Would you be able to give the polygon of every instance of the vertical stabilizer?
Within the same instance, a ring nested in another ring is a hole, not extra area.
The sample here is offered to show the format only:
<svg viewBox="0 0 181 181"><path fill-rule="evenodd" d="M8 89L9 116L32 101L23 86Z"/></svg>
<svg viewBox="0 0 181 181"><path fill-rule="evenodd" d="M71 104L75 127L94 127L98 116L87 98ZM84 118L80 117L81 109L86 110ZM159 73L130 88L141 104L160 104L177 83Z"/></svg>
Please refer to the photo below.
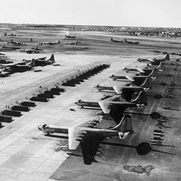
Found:
<svg viewBox="0 0 181 181"><path fill-rule="evenodd" d="M111 129L115 130L118 131L118 132L120 139L124 139L127 135L133 132L132 119L133 118L129 115L125 115L122 119L121 122L115 127Z"/></svg>
<svg viewBox="0 0 181 181"><path fill-rule="evenodd" d="M161 72L162 71L164 70L163 63L164 62L160 62L160 63L157 67L156 69Z"/></svg>
<svg viewBox="0 0 181 181"><path fill-rule="evenodd" d="M131 102L139 105L147 105L147 99L146 92L145 91L142 91L138 94L137 98L134 98L136 99Z"/></svg>
<svg viewBox="0 0 181 181"><path fill-rule="evenodd" d="M32 59L30 63L31 68L32 67L36 66L35 61L35 59Z"/></svg>
<svg viewBox="0 0 181 181"><path fill-rule="evenodd" d="M156 68L153 69L153 74L152 75L153 77L157 77L158 73L159 70Z"/></svg>
<svg viewBox="0 0 181 181"><path fill-rule="evenodd" d="M170 57L168 53L165 58L165 60L170 60Z"/></svg>
<svg viewBox="0 0 181 181"><path fill-rule="evenodd" d="M142 87L146 89L147 90L151 89L151 78L149 77L147 78L146 78L144 82L142 83L144 84L139 85Z"/></svg>
<svg viewBox="0 0 181 181"><path fill-rule="evenodd" d="M50 61L53 63L55 63L55 61L54 54L52 54L49 60Z"/></svg>

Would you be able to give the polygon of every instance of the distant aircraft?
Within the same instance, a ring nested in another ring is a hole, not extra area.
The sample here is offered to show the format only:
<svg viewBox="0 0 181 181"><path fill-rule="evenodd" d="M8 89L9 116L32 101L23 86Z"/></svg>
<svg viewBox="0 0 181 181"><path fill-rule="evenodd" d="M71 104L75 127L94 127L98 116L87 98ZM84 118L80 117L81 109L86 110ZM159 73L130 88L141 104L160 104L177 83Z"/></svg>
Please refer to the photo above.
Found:
<svg viewBox="0 0 181 181"><path fill-rule="evenodd" d="M16 46L26 45L26 43L22 42L16 42L12 39L11 38L11 42L9 42Z"/></svg>
<svg viewBox="0 0 181 181"><path fill-rule="evenodd" d="M168 53L165 58L159 59L153 58L155 59L142 59L140 58L136 60L139 62L148 62L152 64L153 65L158 65L162 62L169 60L170 60L170 57Z"/></svg>
<svg viewBox="0 0 181 181"><path fill-rule="evenodd" d="M146 92L143 90L139 90L142 88L136 89L122 89L124 90L117 88L117 92L119 93L118 95L114 95L110 96L105 99L100 99L102 100L111 101L120 103L124 102L122 103L128 102L135 103L135 102L140 105L145 104L143 105L147 105L147 99ZM135 95L134 93L137 93L135 92L139 93ZM121 93L121 97L120 95Z"/></svg>
<svg viewBox="0 0 181 181"><path fill-rule="evenodd" d="M126 39L125 38L124 42L130 44L139 44L140 42L129 41Z"/></svg>
<svg viewBox="0 0 181 181"><path fill-rule="evenodd" d="M137 107L138 104L140 106L147 105L147 100L145 91L141 91L135 99L135 100L129 102L125 101L122 101L120 102L121 97L120 96L116 97L114 96L106 99L107 101L110 100L108 101L112 100L115 101L111 104L124 104L133 105ZM100 106L99 102L92 102L79 100L76 102L74 103L76 104L82 108L87 107L95 107L99 108Z"/></svg>
<svg viewBox="0 0 181 181"><path fill-rule="evenodd" d="M111 39L110 40L115 43L123 43L123 41L115 40L111 37Z"/></svg>
<svg viewBox="0 0 181 181"><path fill-rule="evenodd" d="M90 120L84 123L80 124L77 125L67 129L56 126L49 126L45 124L38 127L39 130L43 131L44 134L61 133L68 134L68 149L71 150L76 150L76 149L80 143L80 145L82 150L84 163L89 165L95 160L94 156L95 157L99 147L99 145L104 139L108 137L117 136L121 139L123 139L134 132L133 130L132 119L130 115L126 115L121 119L120 123L116 126L112 128L102 129L104 128L97 128L96 126L100 123L102 119L100 118L99 120L95 119Z"/></svg>
<svg viewBox="0 0 181 181"><path fill-rule="evenodd" d="M28 63L26 62L10 63L12 64L3 65L2 68L3 71L0 73L6 73L11 74L17 72L22 72L26 71L31 70L34 65L35 62L32 60L32 61Z"/></svg>
<svg viewBox="0 0 181 181"><path fill-rule="evenodd" d="M143 75L137 75L131 74L133 75L129 74L131 75L118 76L120 75L111 75L110 78L112 78L114 80L120 79L124 80L128 80L132 82L134 82L139 79L145 79L151 77L149 78L153 79L157 78L154 76L153 78L152 74L147 76Z"/></svg>
<svg viewBox="0 0 181 181"><path fill-rule="evenodd" d="M13 61L9 61L6 59L8 59L6 55L1 53L0 54L0 64L4 64L13 63Z"/></svg>
<svg viewBox="0 0 181 181"><path fill-rule="evenodd" d="M146 66L144 68L140 67L130 68L125 67L123 70L127 72L129 72L134 71L132 72L137 71L141 73L144 73L145 72L144 69Z"/></svg>
<svg viewBox="0 0 181 181"><path fill-rule="evenodd" d="M57 42L43 42L38 45L55 45L60 44L60 40L55 41Z"/></svg>
<svg viewBox="0 0 181 181"><path fill-rule="evenodd" d="M157 73L164 70L162 69L155 68L147 67L143 69L138 69L137 71L133 71L133 69L131 70L132 69L126 70L126 73L134 73L136 77L137 76L147 76L152 77L152 78L157 76L159 74Z"/></svg>
<svg viewBox="0 0 181 181"><path fill-rule="evenodd" d="M38 45L34 48L32 48L28 50L25 50L25 52L29 54L38 53L42 53L43 51L43 49L40 49L38 46Z"/></svg>
<svg viewBox="0 0 181 181"><path fill-rule="evenodd" d="M108 100L103 100L98 102L104 114L109 114L117 124L118 124L120 120L123 116L124 111L128 108L135 107L139 108L143 107L147 105L147 101L146 94L142 92L140 92L139 95L142 94L142 95L138 97L134 100L130 102L119 102L111 101L110 99Z"/></svg>
<svg viewBox="0 0 181 181"><path fill-rule="evenodd" d="M131 90L140 91L144 89L143 87L137 86L128 86L124 85L126 86L122 85L112 86L113 87L103 86L98 85L94 88L96 88L100 91L109 90L114 91L117 93L115 94L120 94L125 90L126 91Z"/></svg>
<svg viewBox="0 0 181 181"><path fill-rule="evenodd" d="M163 71L163 69L161 69L161 65L158 66L154 68L150 67L140 68L142 67L128 68L127 68L122 69L126 71L126 73L135 72L139 72L140 76L142 73L142 75L146 75L147 76L152 75L153 77L156 76L159 71Z"/></svg>
<svg viewBox="0 0 181 181"><path fill-rule="evenodd" d="M66 35L65 33L65 37L67 38L71 38L72 39L77 37L74 36Z"/></svg>
<svg viewBox="0 0 181 181"><path fill-rule="evenodd" d="M78 45L79 41L77 40L74 42L70 42L70 45Z"/></svg>
<svg viewBox="0 0 181 181"><path fill-rule="evenodd" d="M148 77L142 84L138 86L130 85L127 84L123 85L111 86L113 87L105 86L97 85L93 88L96 88L100 91L114 91L118 94L121 94L118 92L121 92L117 89L126 89L124 90L129 89L139 88L137 89L141 88L145 90L145 91L150 89L151 87L151 83L148 79Z"/></svg>
<svg viewBox="0 0 181 181"><path fill-rule="evenodd" d="M53 64L55 63L55 59L53 53L50 58L47 60L45 60L45 57L37 59L34 59L35 65L36 66L44 66L48 65Z"/></svg>
<svg viewBox="0 0 181 181"><path fill-rule="evenodd" d="M99 107L100 107L98 103L99 102L95 102L85 101L79 100L74 103L76 104L82 108L87 107L96 107L94 108Z"/></svg>

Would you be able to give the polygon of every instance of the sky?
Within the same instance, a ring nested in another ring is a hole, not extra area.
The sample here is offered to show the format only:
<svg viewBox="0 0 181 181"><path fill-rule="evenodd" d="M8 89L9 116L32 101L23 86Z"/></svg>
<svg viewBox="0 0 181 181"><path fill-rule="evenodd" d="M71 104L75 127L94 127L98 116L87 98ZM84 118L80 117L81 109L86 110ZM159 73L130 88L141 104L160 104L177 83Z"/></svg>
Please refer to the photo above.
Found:
<svg viewBox="0 0 181 181"><path fill-rule="evenodd" d="M181 14L180 10L181 6L181 0L0 0L1 7L0 14L0 23L7 23L30 24L45 24L86 25L95 25L118 26L130 26L153 27L172 27L181 28Z"/></svg>

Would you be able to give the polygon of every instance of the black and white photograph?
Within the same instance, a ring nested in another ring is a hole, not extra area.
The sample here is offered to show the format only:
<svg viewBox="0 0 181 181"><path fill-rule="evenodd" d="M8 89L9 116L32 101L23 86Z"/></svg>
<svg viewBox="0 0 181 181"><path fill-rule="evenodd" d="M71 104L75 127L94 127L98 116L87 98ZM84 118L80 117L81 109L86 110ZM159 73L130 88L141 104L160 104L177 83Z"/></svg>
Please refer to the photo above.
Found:
<svg viewBox="0 0 181 181"><path fill-rule="evenodd" d="M181 57L181 14L180 10L181 0L1 0L0 23L0 181L181 181Z"/></svg>

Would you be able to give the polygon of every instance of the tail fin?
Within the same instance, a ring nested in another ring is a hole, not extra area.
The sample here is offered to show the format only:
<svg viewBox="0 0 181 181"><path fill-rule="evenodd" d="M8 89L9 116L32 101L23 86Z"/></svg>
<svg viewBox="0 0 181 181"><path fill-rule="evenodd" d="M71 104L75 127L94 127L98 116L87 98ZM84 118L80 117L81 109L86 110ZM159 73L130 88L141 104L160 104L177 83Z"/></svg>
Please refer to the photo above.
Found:
<svg viewBox="0 0 181 181"><path fill-rule="evenodd" d="M155 77L157 76L158 69L154 68L148 76Z"/></svg>
<svg viewBox="0 0 181 181"><path fill-rule="evenodd" d="M143 106L147 105L147 99L146 92L145 91L141 91L138 95L136 99L131 102L139 105L139 106Z"/></svg>
<svg viewBox="0 0 181 181"><path fill-rule="evenodd" d="M147 78L146 78L144 82L142 83L144 84L139 85L142 87L146 89L147 90L151 89L151 78L149 77Z"/></svg>
<svg viewBox="0 0 181 181"><path fill-rule="evenodd" d="M166 57L163 59L167 60L170 60L170 57L168 53L167 53Z"/></svg>
<svg viewBox="0 0 181 181"><path fill-rule="evenodd" d="M151 74L146 75L149 76L153 76L154 72L154 68L150 73Z"/></svg>
<svg viewBox="0 0 181 181"><path fill-rule="evenodd" d="M53 63L55 63L54 54L52 54L49 60L50 61Z"/></svg>
<svg viewBox="0 0 181 181"><path fill-rule="evenodd" d="M159 62L161 63L157 66L156 70L157 68L159 71L163 71L164 70L163 66L163 62Z"/></svg>
<svg viewBox="0 0 181 181"><path fill-rule="evenodd" d="M30 63L31 68L32 67L36 66L35 61L35 59L32 59Z"/></svg>
<svg viewBox="0 0 181 181"><path fill-rule="evenodd" d="M133 118L129 115L125 115L120 122L116 127L112 128L112 130L114 130L118 131L118 132L120 139L124 139L127 135L133 132L132 119Z"/></svg>

